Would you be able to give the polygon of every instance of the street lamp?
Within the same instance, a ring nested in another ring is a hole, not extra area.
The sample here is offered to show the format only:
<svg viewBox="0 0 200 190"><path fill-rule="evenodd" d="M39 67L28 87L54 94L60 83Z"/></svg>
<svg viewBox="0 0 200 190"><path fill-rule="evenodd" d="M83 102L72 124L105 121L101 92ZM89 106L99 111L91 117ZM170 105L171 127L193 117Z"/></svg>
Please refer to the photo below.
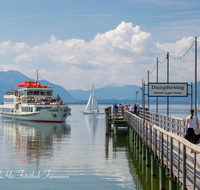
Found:
<svg viewBox="0 0 200 190"><path fill-rule="evenodd" d="M136 104L137 102L137 95L138 91L136 91Z"/></svg>

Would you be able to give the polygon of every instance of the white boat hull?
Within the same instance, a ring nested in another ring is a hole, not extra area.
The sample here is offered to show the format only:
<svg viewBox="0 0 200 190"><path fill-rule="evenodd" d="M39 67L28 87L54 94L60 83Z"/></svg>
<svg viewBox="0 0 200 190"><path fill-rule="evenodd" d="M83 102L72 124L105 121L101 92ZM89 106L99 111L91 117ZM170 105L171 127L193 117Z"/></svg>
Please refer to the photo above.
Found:
<svg viewBox="0 0 200 190"><path fill-rule="evenodd" d="M64 122L69 115L71 115L71 110L68 106L68 108L63 108L59 107L57 108L43 109L40 111L33 113L28 114L24 114L6 113L0 113L0 115L1 117L13 119L18 120L30 121L39 122L51 122L60 123Z"/></svg>

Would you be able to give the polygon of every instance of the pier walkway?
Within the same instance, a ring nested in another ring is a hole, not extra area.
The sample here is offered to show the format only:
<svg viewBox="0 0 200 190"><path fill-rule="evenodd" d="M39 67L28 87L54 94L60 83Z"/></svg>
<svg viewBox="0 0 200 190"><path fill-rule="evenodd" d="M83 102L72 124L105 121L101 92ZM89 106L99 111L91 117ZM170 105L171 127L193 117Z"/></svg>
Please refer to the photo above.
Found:
<svg viewBox="0 0 200 190"><path fill-rule="evenodd" d="M183 138L185 129L185 119L182 119L168 116L147 111L141 111L139 116L127 111L124 111L119 114L115 113L111 113L111 107L105 108L105 133L107 133L112 123L114 124L116 129L121 126L119 123L120 119L122 123L126 124L129 135L132 140L139 150L142 155L142 159L146 159L146 166L151 166L151 176L156 175L156 164L154 160L158 161L160 164L159 172L160 184L160 189L166 189L165 178L165 174L167 173L171 180L169 186L171 190L176 188L176 183L182 185L183 190L187 189L190 190L200 189L200 147L191 143ZM190 153L192 149L195 153ZM117 134L117 131L114 132Z"/></svg>

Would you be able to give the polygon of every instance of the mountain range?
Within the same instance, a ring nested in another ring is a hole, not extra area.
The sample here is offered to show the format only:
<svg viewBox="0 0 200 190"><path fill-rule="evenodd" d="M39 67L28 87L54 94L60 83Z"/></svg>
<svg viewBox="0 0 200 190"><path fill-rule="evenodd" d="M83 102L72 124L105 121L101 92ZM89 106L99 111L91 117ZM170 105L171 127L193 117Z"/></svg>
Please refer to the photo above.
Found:
<svg viewBox="0 0 200 190"><path fill-rule="evenodd" d="M95 89L96 91L96 95L99 103L110 103L108 104L115 103L136 103L136 93L138 90L137 97L137 102L141 104L142 102L142 91L139 86L135 85L128 85L120 86L114 83L103 86L105 87ZM81 103L86 104L88 99L91 92L91 89L85 91L80 89L74 90L67 90L61 86L56 84L51 83L45 80L40 80L40 83L47 86L52 87L54 87L54 96L58 96L56 95L59 94L64 102L69 103ZM0 93L0 101L3 102L3 96L7 90L11 90L16 88L16 85L25 81L31 80L30 78L17 71L10 70L10 71L3 72L5 71L0 71L0 86L1 84ZM187 97L170 97L170 103L183 104L183 103L188 104L191 102L191 97L190 95ZM162 97L164 98L159 98L159 103L166 103L166 98ZM200 92L200 82L198 82L198 90L197 94L199 95L198 98L199 100ZM150 103L155 103L156 98L150 98ZM147 96L145 96L145 101L147 104ZM193 96L194 94L194 89L193 91ZM190 90L189 88L189 92L190 94ZM147 89L146 92L144 93L147 93Z"/></svg>

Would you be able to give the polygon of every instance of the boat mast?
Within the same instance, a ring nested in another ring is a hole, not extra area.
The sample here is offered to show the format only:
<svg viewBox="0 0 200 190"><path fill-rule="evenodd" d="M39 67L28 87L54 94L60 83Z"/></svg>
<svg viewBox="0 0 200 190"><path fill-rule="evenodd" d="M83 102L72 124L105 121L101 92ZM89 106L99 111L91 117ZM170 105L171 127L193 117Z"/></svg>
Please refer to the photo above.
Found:
<svg viewBox="0 0 200 190"><path fill-rule="evenodd" d="M37 80L38 83L38 70L36 70Z"/></svg>
<svg viewBox="0 0 200 190"><path fill-rule="evenodd" d="M39 84L38 75L38 70L36 70L37 81L37 85L39 88Z"/></svg>

